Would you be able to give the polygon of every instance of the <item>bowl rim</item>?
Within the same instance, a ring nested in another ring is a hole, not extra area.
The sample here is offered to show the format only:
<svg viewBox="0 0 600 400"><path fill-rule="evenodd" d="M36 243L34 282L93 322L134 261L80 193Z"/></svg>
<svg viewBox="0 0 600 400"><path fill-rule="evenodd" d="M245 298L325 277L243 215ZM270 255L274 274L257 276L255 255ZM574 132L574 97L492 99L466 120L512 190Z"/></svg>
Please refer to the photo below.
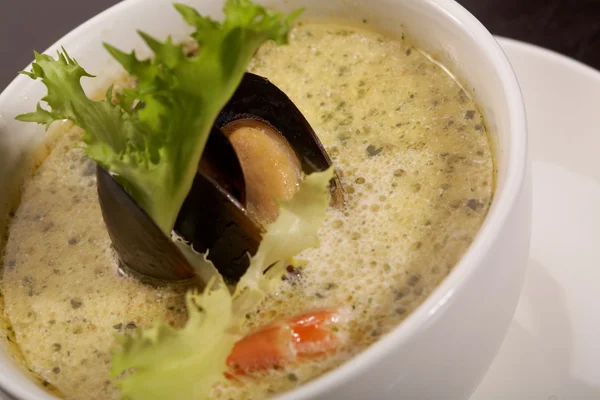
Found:
<svg viewBox="0 0 600 400"><path fill-rule="evenodd" d="M509 135L511 139L507 151L509 155L506 167L506 184L499 196L495 196L496 208L489 212L471 244L453 269L424 301L395 328L386 335L340 366L293 390L274 396L273 400L288 400L310 398L351 380L386 356L388 349L398 347L423 331L451 305L455 296L482 262L498 238L503 227L521 192L526 179L528 145L526 115L522 93L512 66L499 44L489 31L468 11L454 0L419 0L420 6L434 8L470 36L481 53L491 59L498 77L504 86L509 105ZM86 32L100 30L108 21L148 0L127 0L116 4L82 23L52 44L43 53L54 54L63 43L73 42L75 38ZM36 400L46 400L57 399L51 393L32 390L36 383L31 382L32 386L24 387L19 385L0 372L0 392L13 399L29 399L33 395ZM25 82L17 76L0 94L0 105L14 96ZM31 62L24 70L31 69Z"/></svg>

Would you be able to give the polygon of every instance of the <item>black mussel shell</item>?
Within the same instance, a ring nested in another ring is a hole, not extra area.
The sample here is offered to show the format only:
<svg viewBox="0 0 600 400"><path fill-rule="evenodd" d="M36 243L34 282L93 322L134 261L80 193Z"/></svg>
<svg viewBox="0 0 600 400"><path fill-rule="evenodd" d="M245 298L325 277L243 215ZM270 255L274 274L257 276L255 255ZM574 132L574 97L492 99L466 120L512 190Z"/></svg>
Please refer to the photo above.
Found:
<svg viewBox="0 0 600 400"><path fill-rule="evenodd" d="M308 122L300 111L287 95L266 78L247 72L232 97L222 110L215 122L216 127L223 129L229 124L240 119L256 119L270 126L284 137L294 151L301 165L302 171L306 174L323 171L329 168L332 163L320 140ZM337 207L343 205L344 199L341 183L336 175L331 181L332 200Z"/></svg>
<svg viewBox="0 0 600 400"><path fill-rule="evenodd" d="M209 137L192 187L180 211L174 227L175 232L181 237L192 244L195 250L202 253L209 251L208 257L217 267L227 281L237 281L248 267L248 253L255 254L261 239L262 227L245 209L245 183L242 169L234 149L225 135L218 128L214 127Z"/></svg>
<svg viewBox="0 0 600 400"><path fill-rule="evenodd" d="M319 139L308 122L287 95L266 78L250 73L246 73L242 81L232 97L222 110L215 122L215 126L221 129L233 121L246 118L253 119L258 119L272 127L284 137L294 150L301 164L303 172L309 174L313 172L325 170L332 164Z"/></svg>
<svg viewBox="0 0 600 400"><path fill-rule="evenodd" d="M153 220L122 187L111 174L98 164L96 174L99 200L104 220L115 251L119 258L121 269L142 280L153 281L177 281L189 279L194 277L193 267L189 263L185 257L168 236L163 233Z"/></svg>
<svg viewBox="0 0 600 400"><path fill-rule="evenodd" d="M266 79L247 72L234 95L219 115L210 135L192 187L179 213L174 229L183 239L191 243L197 252L209 252L208 257L225 278L231 282L237 281L247 269L249 262L248 254L255 254L261 239L262 227L245 209L245 183L242 168L233 147L222 130L229 123L242 119L258 120L270 126L288 142L299 160L303 172L307 174L328 169L331 162L320 141L302 114L285 94ZM113 244L124 270L131 271L133 276L151 283L187 280L195 276L192 266L173 242L136 203L111 174L98 165L97 171L98 191L102 213ZM343 203L343 190L336 176L331 182L332 200L338 206Z"/></svg>
<svg viewBox="0 0 600 400"><path fill-rule="evenodd" d="M195 250L203 253L209 251L208 257L214 264L227 281L234 282L238 280L248 268L249 262L248 253L255 254L260 243L263 231L261 226L252 216L248 214L244 206L213 180L202 173L197 173L192 188L181 209L177 220L174 229L177 234L192 244Z"/></svg>
<svg viewBox="0 0 600 400"><path fill-rule="evenodd" d="M191 190L183 205L174 230L182 237L193 242L195 251L204 252L210 248L210 258L216 265L223 266L221 273L228 279L239 278L248 266L246 251L250 249L255 252L260 242L261 228L250 216L245 215L245 209L241 203L245 198L245 189L242 170L234 150L224 134L218 129L214 128L209 136L201 162ZM115 250L119 257L122 270L148 283L159 283L163 281L177 281L189 279L195 276L192 266L170 238L166 236L147 214L123 188L112 175L99 165L97 171L98 192L102 213Z"/></svg>

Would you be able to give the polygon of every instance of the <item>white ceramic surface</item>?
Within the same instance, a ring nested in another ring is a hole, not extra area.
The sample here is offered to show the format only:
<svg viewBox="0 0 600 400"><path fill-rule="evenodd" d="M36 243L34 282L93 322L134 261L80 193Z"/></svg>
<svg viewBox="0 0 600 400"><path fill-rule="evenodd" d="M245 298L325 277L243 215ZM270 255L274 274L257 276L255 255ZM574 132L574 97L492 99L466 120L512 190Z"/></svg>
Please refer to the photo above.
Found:
<svg viewBox="0 0 600 400"><path fill-rule="evenodd" d="M530 226L530 184L527 172L527 146L525 117L520 91L511 67L497 43L479 22L452 0L379 0L357 3L345 0L302 0L285 2L273 0L265 2L288 10L299 5L307 7L307 16L345 17L357 21L366 18L375 26L398 35L403 28L421 46L443 60L462 80L475 95L495 136L498 164L498 188L489 215L472 245L459 264L433 294L395 330L351 362L283 397L288 400L306 398L320 399L355 398L387 399L399 397L413 399L465 399L472 393L492 361L503 339L519 298L529 248ZM167 0L130 0L116 6L73 31L48 50L51 54L61 44L92 73L107 75L118 70L101 46L101 40L125 49L145 50L134 29L141 29L161 38L170 33L180 37L189 31ZM27 153L43 134L39 127L13 121L15 114L33 109L35 103L44 93L43 86L22 76L15 80L0 96L0 206L6 196L8 185L18 176L15 172L22 154ZM51 398L33 385L15 369L8 358L0 355L0 385L18 397L39 400ZM223 0L188 1L202 12L217 16ZM94 81L87 80L88 90L94 87Z"/></svg>
<svg viewBox="0 0 600 400"><path fill-rule="evenodd" d="M504 343L486 377L471 400L521 399L532 400L583 400L600 399L600 265L600 156L600 72L551 51L502 38L501 43L511 61L523 90L529 123L531 156L533 163L533 224L530 260L521 299Z"/></svg>

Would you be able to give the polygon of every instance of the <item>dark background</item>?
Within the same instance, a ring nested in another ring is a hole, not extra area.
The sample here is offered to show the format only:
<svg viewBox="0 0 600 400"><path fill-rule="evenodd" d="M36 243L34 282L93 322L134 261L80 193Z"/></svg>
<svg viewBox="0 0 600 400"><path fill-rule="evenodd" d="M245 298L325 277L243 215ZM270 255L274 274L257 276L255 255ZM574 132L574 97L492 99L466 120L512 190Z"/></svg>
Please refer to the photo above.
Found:
<svg viewBox="0 0 600 400"><path fill-rule="evenodd" d="M558 51L600 69L600 0L458 0L485 24L492 33L533 43ZM0 0L1 5L0 10L0 91L13 79L17 72L31 61L33 49L42 51L72 29L99 12L118 2L118 0Z"/></svg>

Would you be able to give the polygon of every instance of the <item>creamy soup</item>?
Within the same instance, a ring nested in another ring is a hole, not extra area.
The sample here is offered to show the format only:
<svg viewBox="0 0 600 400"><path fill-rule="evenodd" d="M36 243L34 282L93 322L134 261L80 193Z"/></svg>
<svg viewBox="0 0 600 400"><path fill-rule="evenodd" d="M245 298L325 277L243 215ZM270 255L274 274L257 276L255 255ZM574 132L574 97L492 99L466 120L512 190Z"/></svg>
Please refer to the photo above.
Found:
<svg viewBox="0 0 600 400"><path fill-rule="evenodd" d="M245 329L249 332L274 320L325 307L342 311L344 343L332 356L302 360L265 371L264 376L235 379L213 389L214 399L261 399L302 384L348 360L394 328L423 301L458 262L484 220L493 195L494 165L486 128L476 104L445 70L401 37L396 40L368 30L339 24L305 23L294 28L288 46L264 45L249 66L252 72L269 78L293 100L314 128L334 162L346 192L346 208L328 210L328 219L320 231L321 246L298 256L307 261L294 279L288 279L248 317ZM116 334L150 326L154 319L163 318L178 326L186 320L181 288L152 288L120 275L98 204L93 164L83 156L80 130L65 124L48 158L24 187L21 203L12 220L4 256L3 290L6 314L27 367L69 399L118 399L118 391L109 380L110 352Z"/></svg>

